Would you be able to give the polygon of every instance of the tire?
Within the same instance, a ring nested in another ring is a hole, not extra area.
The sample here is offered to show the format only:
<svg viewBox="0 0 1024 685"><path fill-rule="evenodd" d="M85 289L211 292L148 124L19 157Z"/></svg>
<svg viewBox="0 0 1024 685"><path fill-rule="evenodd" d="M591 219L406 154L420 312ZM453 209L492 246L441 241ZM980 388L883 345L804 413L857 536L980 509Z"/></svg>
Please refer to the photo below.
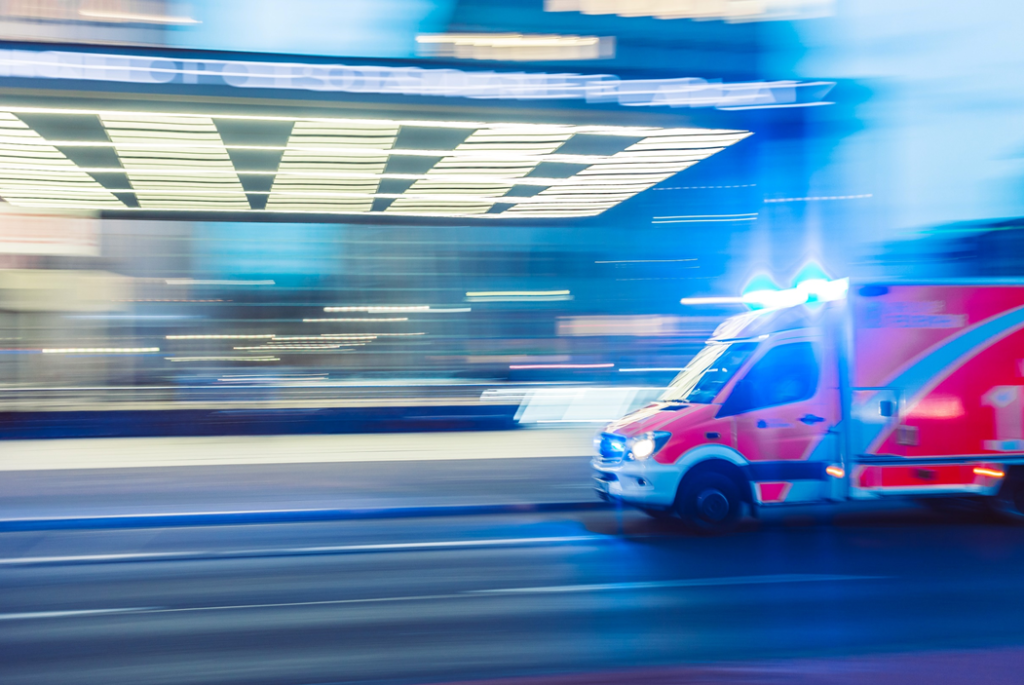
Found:
<svg viewBox="0 0 1024 685"><path fill-rule="evenodd" d="M720 473L704 472L684 481L677 497L676 512L693 531L704 534L719 534L731 531L737 526L742 514L742 501L739 490L733 481Z"/></svg>
<svg viewBox="0 0 1024 685"><path fill-rule="evenodd" d="M1024 523L1024 479L1017 474L1013 474L1017 476L1006 482L993 502L993 511L1005 519L1017 523Z"/></svg>

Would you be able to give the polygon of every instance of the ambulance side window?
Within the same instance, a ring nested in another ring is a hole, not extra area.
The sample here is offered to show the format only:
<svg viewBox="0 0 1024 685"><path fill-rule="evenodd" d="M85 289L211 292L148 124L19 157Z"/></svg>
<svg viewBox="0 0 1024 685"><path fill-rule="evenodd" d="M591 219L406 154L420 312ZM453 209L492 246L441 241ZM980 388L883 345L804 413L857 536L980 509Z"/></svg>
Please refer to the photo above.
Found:
<svg viewBox="0 0 1024 685"><path fill-rule="evenodd" d="M768 351L735 387L719 413L719 417L739 414L759 409L803 401L813 397L817 389L819 369L812 344L807 342L780 345Z"/></svg>

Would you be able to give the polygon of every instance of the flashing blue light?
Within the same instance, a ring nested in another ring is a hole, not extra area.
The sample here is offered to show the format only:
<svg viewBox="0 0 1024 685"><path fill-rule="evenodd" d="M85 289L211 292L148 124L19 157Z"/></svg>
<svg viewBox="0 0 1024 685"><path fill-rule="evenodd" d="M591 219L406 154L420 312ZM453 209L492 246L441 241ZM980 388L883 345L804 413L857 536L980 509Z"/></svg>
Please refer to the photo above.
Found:
<svg viewBox="0 0 1024 685"><path fill-rule="evenodd" d="M752 309L759 309L772 306L764 303L772 301L773 293L783 290L772 277L763 273L759 273L752 277L747 283L742 291L742 299L745 304Z"/></svg>

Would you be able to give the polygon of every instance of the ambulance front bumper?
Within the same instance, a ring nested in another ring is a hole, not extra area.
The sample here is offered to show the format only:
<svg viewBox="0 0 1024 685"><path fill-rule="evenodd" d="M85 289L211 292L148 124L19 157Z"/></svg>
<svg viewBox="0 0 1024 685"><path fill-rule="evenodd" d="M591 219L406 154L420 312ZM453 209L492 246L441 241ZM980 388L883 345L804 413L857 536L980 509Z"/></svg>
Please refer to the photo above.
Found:
<svg viewBox="0 0 1024 685"><path fill-rule="evenodd" d="M596 492L602 499L619 501L642 508L667 509L674 504L682 473L676 466L660 464L651 460L641 461L623 460L613 464L600 458L595 458L592 462L594 473L594 487Z"/></svg>

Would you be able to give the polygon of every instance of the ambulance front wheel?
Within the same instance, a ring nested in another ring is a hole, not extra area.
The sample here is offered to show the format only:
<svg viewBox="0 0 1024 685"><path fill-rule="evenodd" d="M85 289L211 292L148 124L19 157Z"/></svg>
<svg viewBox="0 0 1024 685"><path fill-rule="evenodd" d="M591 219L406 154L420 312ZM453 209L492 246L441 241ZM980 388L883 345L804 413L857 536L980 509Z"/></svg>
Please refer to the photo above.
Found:
<svg viewBox="0 0 1024 685"><path fill-rule="evenodd" d="M735 528L742 514L742 499L735 483L725 475L715 472L704 472L684 481L677 497L676 510L679 516L695 531L709 534L727 532Z"/></svg>

